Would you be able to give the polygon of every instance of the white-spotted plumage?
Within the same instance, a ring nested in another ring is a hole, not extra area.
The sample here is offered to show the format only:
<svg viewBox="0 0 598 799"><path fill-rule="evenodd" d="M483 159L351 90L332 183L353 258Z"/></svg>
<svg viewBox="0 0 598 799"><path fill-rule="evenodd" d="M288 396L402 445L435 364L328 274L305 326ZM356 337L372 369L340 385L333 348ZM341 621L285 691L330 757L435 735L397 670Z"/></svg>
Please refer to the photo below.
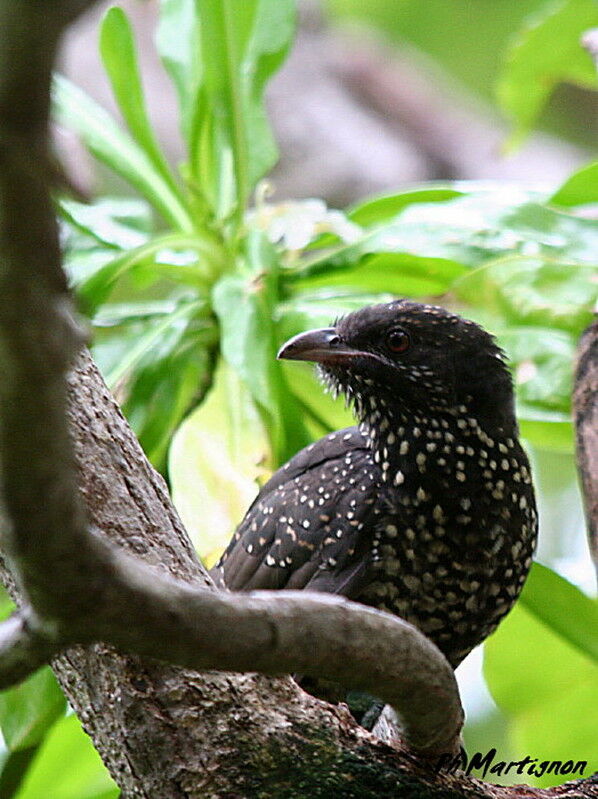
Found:
<svg viewBox="0 0 598 799"><path fill-rule="evenodd" d="M328 329L331 354L308 352L302 359L319 361L319 371L332 394L342 393L354 409L360 425L330 434L296 455L265 484L213 574L219 584L234 589L301 587L339 593L402 616L430 635L454 666L495 627L515 601L529 569L537 531L537 518L528 461L517 439L511 381L501 354L491 337L478 326L438 307L402 301L352 313ZM390 330L407 331L411 346L395 356L385 344ZM334 359L334 345L351 349L348 357Z"/></svg>

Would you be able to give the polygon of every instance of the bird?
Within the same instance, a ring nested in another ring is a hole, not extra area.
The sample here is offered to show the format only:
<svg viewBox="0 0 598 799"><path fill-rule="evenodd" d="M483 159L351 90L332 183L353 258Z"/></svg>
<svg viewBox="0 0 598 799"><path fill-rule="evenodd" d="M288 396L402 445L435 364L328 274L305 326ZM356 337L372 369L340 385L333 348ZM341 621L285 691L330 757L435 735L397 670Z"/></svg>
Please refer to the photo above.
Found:
<svg viewBox="0 0 598 799"><path fill-rule="evenodd" d="M356 416L356 425L330 433L297 453L266 482L235 532L225 552L210 573L218 586L235 591L262 589L305 589L336 594L396 615L414 625L438 647L454 668L497 627L516 601L530 569L537 536L538 518L529 461L519 440L512 379L505 356L493 336L478 324L440 306L401 299L365 307L337 319L330 327L306 331L285 342L277 356L281 359L315 362L324 385L336 397L342 393Z"/></svg>

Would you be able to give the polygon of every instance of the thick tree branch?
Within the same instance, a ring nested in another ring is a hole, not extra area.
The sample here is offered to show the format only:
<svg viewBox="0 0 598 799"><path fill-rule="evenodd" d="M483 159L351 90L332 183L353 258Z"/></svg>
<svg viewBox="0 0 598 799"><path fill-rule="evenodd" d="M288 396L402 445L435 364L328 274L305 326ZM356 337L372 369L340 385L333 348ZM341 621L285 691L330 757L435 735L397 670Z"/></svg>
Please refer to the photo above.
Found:
<svg viewBox="0 0 598 799"><path fill-rule="evenodd" d="M576 432L577 460L581 481L587 520L590 549L597 571L598 569L598 320L585 331L580 341L574 387L573 404Z"/></svg>
<svg viewBox="0 0 598 799"><path fill-rule="evenodd" d="M22 680L39 667L49 662L58 652L58 648L43 634L36 633L32 628L26 612L22 610L15 613L7 620L0 625L0 687L10 686Z"/></svg>

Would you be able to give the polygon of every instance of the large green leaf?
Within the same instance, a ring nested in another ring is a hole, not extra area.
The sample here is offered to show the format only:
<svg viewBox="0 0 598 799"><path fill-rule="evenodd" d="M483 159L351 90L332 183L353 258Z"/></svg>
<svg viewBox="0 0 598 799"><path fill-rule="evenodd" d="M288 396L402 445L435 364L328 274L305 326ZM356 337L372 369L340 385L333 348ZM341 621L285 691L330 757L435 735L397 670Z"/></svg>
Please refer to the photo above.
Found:
<svg viewBox="0 0 598 799"><path fill-rule="evenodd" d="M533 406L522 406L518 404L518 418L521 435L527 441L535 447L545 450L549 450L563 454L573 453L575 441L573 427L569 414L543 413Z"/></svg>
<svg viewBox="0 0 598 799"><path fill-rule="evenodd" d="M206 566L211 567L226 546L235 527L239 523L257 492L259 479L267 475L270 457L269 444L259 415L248 391L233 371L221 361L208 397L181 425L173 438L169 456L169 473L174 503Z"/></svg>
<svg viewBox="0 0 598 799"><path fill-rule="evenodd" d="M127 16L121 7L113 6L106 13L100 31L100 53L121 113L133 137L144 151L171 191L183 205L182 196L159 146L147 114L132 29Z"/></svg>
<svg viewBox="0 0 598 799"><path fill-rule="evenodd" d="M499 341L506 350L514 370L514 375L520 409L520 416L528 418L527 411L531 408L551 413L562 413L568 420L572 382L572 365L575 353L576 337L565 331L547 327L525 326L517 326L513 325L499 332ZM528 417L541 420L540 415ZM544 416L545 421L549 421L550 416Z"/></svg>
<svg viewBox="0 0 598 799"><path fill-rule="evenodd" d="M113 389L130 373L136 370L141 362L146 362L149 356L151 361L163 359L165 355L170 355L180 336L186 329L190 321L202 308L203 302L199 301L182 301L173 309L160 314L156 314L151 317L151 324L146 324L144 333L137 336L134 346L128 348L126 356L120 360L107 374L105 378L108 386Z"/></svg>
<svg viewBox="0 0 598 799"><path fill-rule="evenodd" d="M106 302L117 282L126 275L146 267L146 275L152 272L155 281L169 275L178 282L206 292L209 285L209 279L220 256L217 250L207 245L197 236L179 233L173 233L155 237L138 247L120 252L109 259L98 258L97 268L84 272L76 282L78 298L86 312L92 316L100 305ZM181 254L186 254L184 266L179 263Z"/></svg>
<svg viewBox="0 0 598 799"><path fill-rule="evenodd" d="M192 143L196 154L192 166L201 188L210 195L219 216L227 216L235 210L240 223L249 195L256 182L276 161L276 150L269 128L263 106L263 93L266 81L281 64L290 44L294 26L294 3L290 0L197 0L200 28L202 72L202 85L197 97L199 118L194 134L203 144ZM233 196L225 188L232 183L235 188Z"/></svg>
<svg viewBox="0 0 598 799"><path fill-rule="evenodd" d="M91 203L83 203L67 198L60 198L59 203L60 214L80 233L102 246L116 250L133 248L144 245L152 228L151 210L144 201L126 198L102 197ZM67 239L66 246L67 250L82 248L81 243Z"/></svg>
<svg viewBox="0 0 598 799"><path fill-rule="evenodd" d="M595 0L560 0L559 2L546 4L538 16L529 21L512 44L497 91L499 100L505 112L516 125L512 141L517 142L529 131L558 83L565 81L588 87L597 87L595 67L589 54L582 48L580 38L585 31L598 25L598 5Z"/></svg>
<svg viewBox="0 0 598 799"><path fill-rule="evenodd" d="M66 701L49 666L40 669L17 686L0 693L0 726L6 746L13 752L32 747L40 742L57 719L65 713Z"/></svg>
<svg viewBox="0 0 598 799"><path fill-rule="evenodd" d="M586 776L595 768L596 742L598 727L595 714L590 710L598 704L598 666L595 659L598 605L549 570L534 566L528 587L524 588L523 599L485 644L484 670L492 695L510 719L510 730L515 760L529 755L540 760L589 760ZM542 777L525 776L525 781L545 785L560 784L571 777L547 774Z"/></svg>
<svg viewBox="0 0 598 799"><path fill-rule="evenodd" d="M76 716L72 715L64 718L55 725L45 740L26 775L21 788L14 799L39 799L44 796L53 799L116 799L119 795L119 790L110 777L88 736L84 733Z"/></svg>
<svg viewBox="0 0 598 799"><path fill-rule="evenodd" d="M282 403L281 392L280 368L276 361L276 348L272 318L272 307L267 288L261 276L245 277L238 275L224 276L216 285L213 294L213 305L220 323L222 352L227 362L237 370L258 406L266 412L273 451L279 454L284 447L284 423L279 412Z"/></svg>
<svg viewBox="0 0 598 799"><path fill-rule="evenodd" d="M359 257L351 263L347 261L344 269L337 260L333 269L328 268L296 282L296 288L300 290L315 290L321 287L344 287L346 291L377 293L375 292L415 297L424 297L441 294L447 291L456 277L466 274L467 268L456 262L447 259L421 256L405 252L381 252Z"/></svg>
<svg viewBox="0 0 598 799"><path fill-rule="evenodd" d="M409 205L414 203L443 201L460 196L461 192L457 188L432 184L429 186L421 187L398 193L374 198L357 205L350 210L348 215L351 221L363 226L369 226L386 222L395 217L402 210Z"/></svg>
<svg viewBox="0 0 598 799"><path fill-rule="evenodd" d="M92 154L131 184L177 229L188 231L193 230L193 223L179 198L142 148L121 130L109 114L75 85L62 76L54 76L53 103L55 116L60 123L74 130L81 138Z"/></svg>
<svg viewBox="0 0 598 799"><path fill-rule="evenodd" d="M510 257L490 260L481 267L468 273L456 281L453 288L458 297L472 304L484 304L486 308L499 312L511 323L544 326L552 325L579 334L591 321L593 308L598 298L598 264L578 263L528 256L515 255Z"/></svg>
<svg viewBox="0 0 598 799"><path fill-rule="evenodd" d="M182 132L189 149L192 150L191 131L193 117L196 113L197 97L201 81L201 46L199 28L199 16L197 12L197 0L160 0L160 17L156 37L156 45L162 61L174 84L178 94Z"/></svg>
<svg viewBox="0 0 598 799"><path fill-rule="evenodd" d="M556 263L584 263L595 266L598 246L598 222L564 213L544 205L545 197L541 193L527 192L510 185L488 183L486 187L473 183L470 192L450 200L409 204L392 220L364 231L361 237L351 243L331 248L315 254L307 253L288 274L288 280L304 280L326 275L334 279L335 271L355 269L362 258L382 253L393 253L400 257L411 255L414 259L411 269L419 265L425 278L427 265L444 268L444 279L450 281L469 271L501 258L524 257L541 257ZM461 191L465 192L466 184L458 183Z"/></svg>
<svg viewBox="0 0 598 799"><path fill-rule="evenodd" d="M594 162L571 175L565 182L551 197L549 202L555 205L560 206L568 207L598 202L598 162Z"/></svg>
<svg viewBox="0 0 598 799"><path fill-rule="evenodd" d="M536 563L533 567L520 597L520 601L526 609L558 635L580 651L584 655L591 658L598 664L598 601L589 597L551 569Z"/></svg>

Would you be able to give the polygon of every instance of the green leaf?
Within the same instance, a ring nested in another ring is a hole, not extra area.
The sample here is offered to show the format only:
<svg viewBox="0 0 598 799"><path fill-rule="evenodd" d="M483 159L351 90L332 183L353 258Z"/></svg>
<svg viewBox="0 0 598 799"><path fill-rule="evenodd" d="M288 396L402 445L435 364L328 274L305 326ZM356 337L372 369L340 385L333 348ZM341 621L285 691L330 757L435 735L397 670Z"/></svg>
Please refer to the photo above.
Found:
<svg viewBox="0 0 598 799"><path fill-rule="evenodd" d="M283 423L278 412L281 402L280 395L279 366L276 362L276 351L270 301L267 287L262 276L245 277L238 275L229 275L221 279L216 285L213 292L213 306L220 322L222 354L228 363L235 368L259 406L266 411L272 426L270 433L274 451L278 452L284 445Z"/></svg>
<svg viewBox="0 0 598 799"><path fill-rule="evenodd" d="M162 315L162 318L154 318L153 323L146 331L144 335L138 337L134 346L128 349L127 354L105 377L108 387L112 389L149 354L155 355L158 342L165 339L165 334L184 328L204 304L200 301L192 302L181 302L176 310ZM171 346L167 344L167 350L171 351ZM183 322L183 327L179 324Z"/></svg>
<svg viewBox="0 0 598 799"><path fill-rule="evenodd" d="M514 760L529 754L539 760L589 760L588 774L595 766L596 717L590 710L598 704L598 667L595 659L598 604L549 570L534 564L528 585L524 588L522 599L486 643L484 653L484 672L494 699L509 718ZM539 777L526 777L526 781L546 786L562 783L569 778L552 773Z"/></svg>
<svg viewBox="0 0 598 799"><path fill-rule="evenodd" d="M117 249L131 249L143 245L147 240L151 227L151 212L146 203L137 200L105 197L88 204L65 198L59 199L59 208L63 217L79 231L105 247Z"/></svg>
<svg viewBox="0 0 598 799"><path fill-rule="evenodd" d="M174 436L169 454L169 474L174 502L201 558L209 569L213 565L228 543L232 532L240 521L257 493L258 479L266 477L270 459L269 442L250 394L232 370L222 362L216 372L213 385L205 400L181 425Z"/></svg>
<svg viewBox="0 0 598 799"><path fill-rule="evenodd" d="M418 188L396 194L379 197L369 200L354 207L348 213L349 218L354 222L365 227L386 222L396 217L398 213L410 204L424 202L437 202L451 199L459 196L463 193L454 188L431 185L431 187Z"/></svg>
<svg viewBox="0 0 598 799"><path fill-rule="evenodd" d="M502 331L497 331L500 344L505 348L514 369L514 375L521 415L529 419L548 421L552 418L548 414L561 414L561 416L552 416L553 420L569 418L570 400L572 385L572 365L575 354L577 337L565 331L547 327L538 327L530 325L518 326L513 325ZM534 407L537 412L532 416ZM546 415L541 416L542 410Z"/></svg>
<svg viewBox="0 0 598 799"><path fill-rule="evenodd" d="M175 313L179 305L175 298L161 300L134 301L119 303L108 303L103 306L101 311L93 318L94 327L109 328L144 320L153 319Z"/></svg>
<svg viewBox="0 0 598 799"><path fill-rule="evenodd" d="M76 716L70 715L55 724L28 771L15 799L39 799L44 796L53 799L118 799L119 790L110 777L88 736L84 733Z"/></svg>
<svg viewBox="0 0 598 799"><path fill-rule="evenodd" d="M14 603L8 594L4 586L0 586L0 621L3 621L8 618L15 609L15 605Z"/></svg>
<svg viewBox="0 0 598 799"><path fill-rule="evenodd" d="M558 206L569 207L598 202L598 162L595 162L574 173L550 198L548 202Z"/></svg>
<svg viewBox="0 0 598 799"><path fill-rule="evenodd" d="M133 34L129 20L123 9L113 5L105 14L100 31L100 53L115 97L123 117L133 137L143 149L157 171L168 185L172 193L183 204L182 196L159 146L148 118L146 109Z"/></svg>
<svg viewBox="0 0 598 799"><path fill-rule="evenodd" d="M131 423L148 458L156 468L163 472L172 435L191 408L202 400L205 390L209 387L213 365L212 350L203 345L192 328L180 337L179 343L162 359L156 359L139 369L128 387L128 398L123 404L123 409Z"/></svg>
<svg viewBox="0 0 598 799"><path fill-rule="evenodd" d="M598 601L589 597L568 581L549 568L536 563L531 571L520 597L520 601L528 611L583 654L591 658L598 664Z"/></svg>
<svg viewBox="0 0 598 799"><path fill-rule="evenodd" d="M29 748L39 743L57 719L65 713L66 701L49 666L40 669L20 684L0 693L0 727L7 747L13 752Z"/></svg>
<svg viewBox="0 0 598 799"><path fill-rule="evenodd" d="M411 203L387 223L365 230L363 236L352 243L325 250L315 255L308 253L289 273L289 279L301 279L331 272L331 268L344 269L352 267L363 257L381 253L395 253L450 262L456 275L480 266L492 259L516 255L542 255L558 260L579 260L594 264L598 235L598 225L595 220L576 218L541 205L544 195L524 191L512 185L493 183L482 186L474 181L468 193L467 184L459 182L462 195L451 200Z"/></svg>
<svg viewBox="0 0 598 799"><path fill-rule="evenodd" d="M278 264L276 252L263 234L254 231L249 234L245 243L245 266L239 273L222 277L213 290L213 307L220 324L222 353L226 361L233 366L249 390L257 406L265 415L264 421L269 435L275 464L285 461L300 448L309 442L300 414L286 385L280 363L276 359L279 339L274 323L274 315L277 302L277 276Z"/></svg>
<svg viewBox="0 0 598 799"><path fill-rule="evenodd" d="M191 131L193 117L196 113L197 97L201 79L201 48L199 28L199 19L196 0L160 0L160 15L156 38L156 45L161 59L175 86L178 96L182 131L189 150L192 150Z"/></svg>
<svg viewBox="0 0 598 799"><path fill-rule="evenodd" d="M598 267L594 264L576 263L515 255L510 257L489 261L484 266L461 277L453 286L453 290L460 299L476 304L484 303L485 307L499 312L513 324L550 325L579 334L592 319L592 309L598 298Z"/></svg>
<svg viewBox="0 0 598 799"><path fill-rule="evenodd" d="M108 262L100 260L96 269L86 274L77 283L77 291L80 302L88 315L93 316L97 308L106 301L117 281L137 268L149 264L156 279L163 277L170 260L174 277L179 281L202 289L208 285L207 281L214 269L220 254L196 236L175 233L156 237L137 248L123 252L112 258ZM195 262L192 258L183 268L176 268L175 256L177 252L189 252L194 254Z"/></svg>
<svg viewBox="0 0 598 799"><path fill-rule="evenodd" d="M189 232L193 229L193 223L179 199L154 165L144 150L135 143L125 132L120 129L109 114L82 91L64 77L56 75L54 79L53 92L54 113L58 121L78 133L92 154L135 187L174 228Z"/></svg>
<svg viewBox="0 0 598 799"><path fill-rule="evenodd" d="M131 323L122 325L114 332L108 331L94 343L93 354L109 384L115 385L121 399L122 406L148 457L157 468L163 469L170 437L192 405L200 401L210 384L217 334L212 317L203 301L183 297L171 300L176 304L173 311L170 302L161 303L156 314L133 313Z"/></svg>
<svg viewBox="0 0 598 799"><path fill-rule="evenodd" d="M518 405L518 416L519 426L522 437L532 445L543 450L549 450L565 454L574 452L574 434L573 427L568 414L543 413L536 408Z"/></svg>
<svg viewBox="0 0 598 799"><path fill-rule="evenodd" d="M199 118L196 129L199 145L195 145L195 155L192 166L202 189L209 194L220 218L228 216L234 211L241 223L250 192L259 178L274 164L277 156L263 106L263 93L267 79L278 69L288 50L294 27L294 3L290 0L198 0L201 39L202 85L197 98ZM228 196L227 186L232 183L235 187L234 196Z"/></svg>
<svg viewBox="0 0 598 799"><path fill-rule="evenodd" d="M582 34L588 29L598 25L598 6L595 0L563 0L548 5L524 27L511 46L497 90L499 102L507 115L516 125L510 144L518 143L528 133L556 86L564 81L592 88L597 86L595 67L590 56L582 47L580 41Z"/></svg>
<svg viewBox="0 0 598 799"><path fill-rule="evenodd" d="M355 292L380 293L387 293L391 295L407 295L413 297L424 297L445 293L456 278L466 273L466 268L457 262L441 258L424 257L404 252L383 252L361 257L355 261L350 257L343 261L339 258L335 259L334 269L319 270L312 276L296 282L296 290L314 290L320 287L344 287ZM343 254L349 255L350 251Z"/></svg>

